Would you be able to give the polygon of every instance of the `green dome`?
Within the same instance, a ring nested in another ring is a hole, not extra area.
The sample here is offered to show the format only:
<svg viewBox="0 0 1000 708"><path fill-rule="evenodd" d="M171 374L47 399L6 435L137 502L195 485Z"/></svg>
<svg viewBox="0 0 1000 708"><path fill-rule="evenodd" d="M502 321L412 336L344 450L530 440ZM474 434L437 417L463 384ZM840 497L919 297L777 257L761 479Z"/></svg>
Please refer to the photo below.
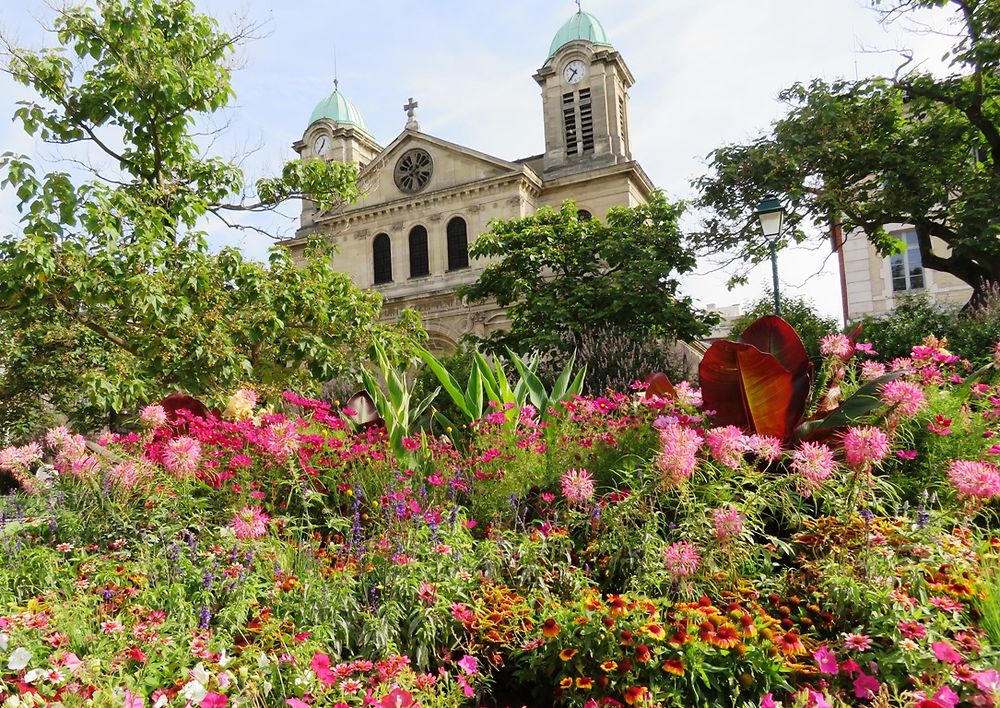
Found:
<svg viewBox="0 0 1000 708"><path fill-rule="evenodd" d="M340 125L352 125L370 134L368 127L359 109L346 97L336 88L331 94L318 103L310 117L309 125L321 119L328 119Z"/></svg>
<svg viewBox="0 0 1000 708"><path fill-rule="evenodd" d="M563 24L554 37L550 46L549 57L553 56L560 47L574 40L584 40L600 46L613 47L603 27L596 17L586 12L579 11Z"/></svg>

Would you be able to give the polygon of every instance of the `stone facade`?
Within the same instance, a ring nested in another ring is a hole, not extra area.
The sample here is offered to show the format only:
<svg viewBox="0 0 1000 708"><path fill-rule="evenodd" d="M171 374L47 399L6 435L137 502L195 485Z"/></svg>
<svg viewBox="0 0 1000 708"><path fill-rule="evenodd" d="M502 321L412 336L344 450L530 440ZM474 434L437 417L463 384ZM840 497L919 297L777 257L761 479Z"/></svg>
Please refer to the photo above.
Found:
<svg viewBox="0 0 1000 708"><path fill-rule="evenodd" d="M311 203L304 204L299 231L286 244L294 251L301 249L307 236L319 232L338 246L336 265L361 287L378 289L385 298L384 318L391 320L405 307L417 308L430 335L432 350L450 350L467 331L482 336L507 326L505 312L493 304L468 305L455 295L455 287L476 281L485 264L474 260L466 266L449 245L449 229L464 225L468 245L489 229L490 220L529 216L543 205L557 206L571 198L580 209L600 219L613 206L635 206L646 202L654 186L631 155L628 131L628 89L634 81L621 56L611 48L595 18L580 12L556 36L561 43L534 76L542 91L546 153L510 161L473 150L421 132L410 99L407 128L384 148L367 132L358 110L337 91L320 106L334 106L331 116L320 112L293 147L302 156L359 163L360 202L319 214ZM413 256L411 246L422 249L422 229L426 229L426 258ZM376 270L377 250L382 264Z"/></svg>

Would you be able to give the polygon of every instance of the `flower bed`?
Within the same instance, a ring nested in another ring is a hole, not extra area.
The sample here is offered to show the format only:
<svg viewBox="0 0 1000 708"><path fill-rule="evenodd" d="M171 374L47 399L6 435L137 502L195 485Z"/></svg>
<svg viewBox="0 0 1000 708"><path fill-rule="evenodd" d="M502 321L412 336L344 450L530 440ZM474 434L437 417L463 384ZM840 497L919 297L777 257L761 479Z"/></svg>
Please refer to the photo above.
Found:
<svg viewBox="0 0 1000 708"><path fill-rule="evenodd" d="M593 397L569 396L544 408L498 402L465 430L409 431L395 443L381 426L356 429L347 410L288 394L276 413L260 408L252 392L238 392L225 412L209 413L175 401L143 410L132 431L91 440L59 427L38 441L0 451L0 466L23 490L0 500L0 695L5 705L248 706L841 705L994 706L1000 696L1000 544L998 529L1000 390L992 369L973 373L935 340L915 347L911 359L886 363L845 337L829 339L814 392L802 400L804 426L781 436L728 422L690 385ZM859 390L869 398L864 414L825 431L809 424Z"/></svg>

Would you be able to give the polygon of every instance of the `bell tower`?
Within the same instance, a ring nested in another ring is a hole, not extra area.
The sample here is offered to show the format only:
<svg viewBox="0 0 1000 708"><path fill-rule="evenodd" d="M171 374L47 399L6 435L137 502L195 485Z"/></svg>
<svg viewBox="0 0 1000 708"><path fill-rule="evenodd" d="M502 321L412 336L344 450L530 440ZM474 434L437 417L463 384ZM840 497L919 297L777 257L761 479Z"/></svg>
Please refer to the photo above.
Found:
<svg viewBox="0 0 1000 708"><path fill-rule="evenodd" d="M542 91L545 143L543 170L547 178L589 170L597 167L631 161L628 118L628 90L635 81L621 56L613 47L599 21L592 15L581 10L574 14L559 30L552 41L547 60L534 76Z"/></svg>

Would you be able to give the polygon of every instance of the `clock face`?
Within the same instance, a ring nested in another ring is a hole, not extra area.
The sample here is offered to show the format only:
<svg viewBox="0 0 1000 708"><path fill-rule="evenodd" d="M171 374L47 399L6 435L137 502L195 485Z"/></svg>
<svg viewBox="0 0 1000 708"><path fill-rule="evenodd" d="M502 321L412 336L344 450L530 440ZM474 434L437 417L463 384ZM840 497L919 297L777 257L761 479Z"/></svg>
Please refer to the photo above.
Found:
<svg viewBox="0 0 1000 708"><path fill-rule="evenodd" d="M563 73L565 81L570 84L574 84L578 83L585 78L587 70L585 64L582 60L576 59L567 64Z"/></svg>
<svg viewBox="0 0 1000 708"><path fill-rule="evenodd" d="M405 193L415 193L423 189L429 182L433 172L433 162L430 155L423 149L416 148L408 151L399 159L394 170L394 180L397 187Z"/></svg>
<svg viewBox="0 0 1000 708"><path fill-rule="evenodd" d="M322 155L326 150L330 143L329 136L325 135L320 135L316 140L314 144L314 149L317 154Z"/></svg>

